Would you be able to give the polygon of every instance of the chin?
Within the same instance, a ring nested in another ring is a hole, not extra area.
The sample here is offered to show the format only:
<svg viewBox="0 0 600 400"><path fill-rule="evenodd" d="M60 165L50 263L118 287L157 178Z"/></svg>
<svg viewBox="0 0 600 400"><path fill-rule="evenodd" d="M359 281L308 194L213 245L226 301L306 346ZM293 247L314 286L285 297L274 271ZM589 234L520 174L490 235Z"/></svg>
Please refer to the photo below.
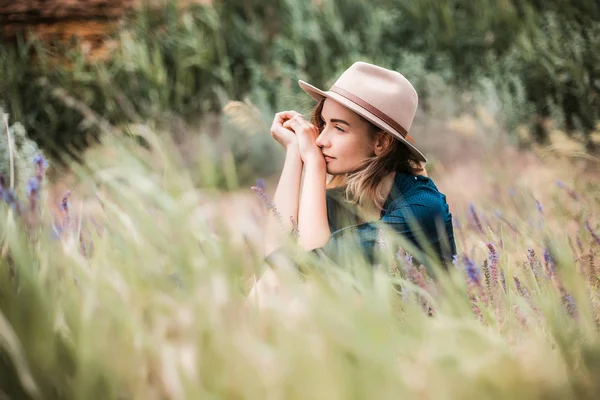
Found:
<svg viewBox="0 0 600 400"><path fill-rule="evenodd" d="M346 171L334 168L327 166L326 168L326 172L331 175L333 176L344 175L350 172L351 171Z"/></svg>
<svg viewBox="0 0 600 400"><path fill-rule="evenodd" d="M326 164L326 172L329 174L334 176L339 175L343 175L348 174L354 172L356 172L357 168L358 167L353 165L349 167L347 166L349 165L344 165L342 166L329 163L330 164ZM336 162L338 161L340 160L336 160Z"/></svg>

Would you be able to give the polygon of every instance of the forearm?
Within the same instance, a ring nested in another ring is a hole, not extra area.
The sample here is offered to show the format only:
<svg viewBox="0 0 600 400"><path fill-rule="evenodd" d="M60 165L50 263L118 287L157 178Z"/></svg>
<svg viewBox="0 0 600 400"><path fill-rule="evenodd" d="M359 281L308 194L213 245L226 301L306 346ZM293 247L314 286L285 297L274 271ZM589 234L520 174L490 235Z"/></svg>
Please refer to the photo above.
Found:
<svg viewBox="0 0 600 400"><path fill-rule="evenodd" d="M272 200L275 206L279 217L273 212L269 212L267 218L265 232L265 256L269 255L272 251L284 244L287 232L289 233L293 230L292 219L298 222L299 197L301 176L302 172L302 161L297 147L289 147L286 152L286 156L279 182Z"/></svg>
<svg viewBox="0 0 600 400"><path fill-rule="evenodd" d="M306 163L305 167L300 204L298 225L299 231L299 243L305 250L310 250L324 246L327 242L331 234L328 223L326 203L326 170L324 164L316 164Z"/></svg>

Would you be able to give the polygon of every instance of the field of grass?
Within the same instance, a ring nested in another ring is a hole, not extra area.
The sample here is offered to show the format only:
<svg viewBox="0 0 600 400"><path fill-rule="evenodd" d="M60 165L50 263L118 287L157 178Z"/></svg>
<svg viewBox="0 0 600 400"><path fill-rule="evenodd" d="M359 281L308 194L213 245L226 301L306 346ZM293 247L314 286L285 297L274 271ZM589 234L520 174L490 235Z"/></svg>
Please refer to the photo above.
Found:
<svg viewBox="0 0 600 400"><path fill-rule="evenodd" d="M13 201L4 181L1 225L0 304L0 398L87 399L171 399L194 398L270 399L415 398L596 398L600 393L600 335L600 222L598 164L593 158L568 158L547 149L525 152L499 142L487 143L477 130L467 135L473 149L444 158L441 153L428 170L442 192L446 193L453 213L459 256L453 269L434 280L396 248L381 249L392 253L388 264L372 268L355 264L342 269L320 264L303 277L289 270L278 270L283 290L257 307L246 299L255 273L263 270L260 225L265 213L260 200L248 187L225 193L197 187L189 175L209 175L215 167L199 160L196 167L182 167L175 145L149 128L137 127L128 134L143 137L147 146L139 147L139 141L106 134L103 144L86 153L86 165L73 165L70 174L50 184L43 175L43 161L34 166L41 179L41 189ZM267 193L274 191L272 180L267 179ZM447 141L466 140L449 134Z"/></svg>
<svg viewBox="0 0 600 400"><path fill-rule="evenodd" d="M586 152L600 146L600 126L597 121L596 48L600 36L593 6L575 1L569 13L564 2L524 5L519 2L416 2L396 0L377 3L345 0L254 2L233 0L181 12L170 6L162 13L131 15L111 40L115 50L107 62L88 63L81 52L46 49L36 41L0 50L0 116L10 115L0 128L0 398L5 399L494 399L600 399L600 159ZM262 239L266 210L263 199L249 187L256 179L266 183L266 195L273 195L284 153L267 133L274 112L292 108L307 114L313 103L294 83L301 77L323 87L355 60L376 62L405 73L420 93L420 108L410 133L430 159L426 171L446 197L453 215L458 257L448 271L428 270L414 261L393 237L381 239L379 264L370 267L356 259L341 268L296 252L305 274L283 268L274 271L282 283L278 291L255 301L247 296L264 269ZM82 161L63 164L40 157L42 149L46 155L69 155ZM579 15L595 21L579 33ZM67 65L52 61L64 55Z"/></svg>

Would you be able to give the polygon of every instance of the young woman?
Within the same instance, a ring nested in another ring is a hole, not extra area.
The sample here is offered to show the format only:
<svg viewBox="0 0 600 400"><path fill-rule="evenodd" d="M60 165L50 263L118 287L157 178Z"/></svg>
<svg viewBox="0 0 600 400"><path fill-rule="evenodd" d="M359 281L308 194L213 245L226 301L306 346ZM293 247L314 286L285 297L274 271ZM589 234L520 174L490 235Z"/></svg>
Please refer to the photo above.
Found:
<svg viewBox="0 0 600 400"><path fill-rule="evenodd" d="M441 263L449 262L456 253L451 215L445 197L427 176L422 165L426 160L408 134L417 108L418 98L416 91L406 78L397 72L363 62L357 62L345 71L328 91L323 91L303 81L299 81L301 88L318 102L310 121L306 121L297 111L287 111L276 114L271 129L271 135L286 149L286 157L280 180L273 199L280 216L269 215L267 222L265 237L265 259L273 265L282 252L281 247L285 238L281 229L289 233L297 220L298 244L308 251L314 251L337 261L347 248L359 248L371 261L378 240L379 230L373 220L387 224L418 249L430 248Z"/></svg>

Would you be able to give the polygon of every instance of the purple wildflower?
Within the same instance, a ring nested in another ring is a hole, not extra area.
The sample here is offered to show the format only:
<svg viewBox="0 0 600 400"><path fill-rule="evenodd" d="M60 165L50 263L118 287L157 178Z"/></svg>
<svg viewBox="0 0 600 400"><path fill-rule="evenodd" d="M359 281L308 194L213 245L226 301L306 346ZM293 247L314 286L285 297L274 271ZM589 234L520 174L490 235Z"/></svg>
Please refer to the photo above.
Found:
<svg viewBox="0 0 600 400"><path fill-rule="evenodd" d="M535 199L537 209L539 214L542 215L543 215L544 208L543 207L541 203L536 199L536 201Z"/></svg>
<svg viewBox="0 0 600 400"><path fill-rule="evenodd" d="M534 274L536 280L539 281L539 268L541 264L535 253L535 252L532 248L528 248L527 253L528 251L528 259L530 267L532 270Z"/></svg>
<svg viewBox="0 0 600 400"><path fill-rule="evenodd" d="M479 231L483 234L484 232L483 227L482 225L479 217L474 204L473 203L469 203L469 213Z"/></svg>
<svg viewBox="0 0 600 400"><path fill-rule="evenodd" d="M521 283L519 279L515 276L513 276L516 288L519 294L524 298L529 301L530 299L530 295L528 291Z"/></svg>
<svg viewBox="0 0 600 400"><path fill-rule="evenodd" d="M26 195L29 201L31 211L35 211L39 197L40 188L41 184L40 179L36 176L29 178L26 190Z"/></svg>
<svg viewBox="0 0 600 400"><path fill-rule="evenodd" d="M68 190L63 196L60 203L60 208L63 213L64 213L62 222L61 227L61 231L65 229L68 229L71 223L70 214L70 205L69 200L68 200L71 194L71 190Z"/></svg>
<svg viewBox="0 0 600 400"><path fill-rule="evenodd" d="M489 251L488 257L490 262L490 277L492 285L496 287L498 280L498 265L499 259L496 248L493 243L488 243L487 247Z"/></svg>
<svg viewBox="0 0 600 400"><path fill-rule="evenodd" d="M259 195L263 200L267 209L268 210L273 213L273 214L279 222L279 223L283 223L281 215L277 209L276 206L271 200L265 190L261 188L256 186L252 186L251 189L254 191L259 194Z"/></svg>
<svg viewBox="0 0 600 400"><path fill-rule="evenodd" d="M26 190L26 194L29 198L30 195L38 193L40 190L40 183L37 177L31 177L28 182Z"/></svg>
<svg viewBox="0 0 600 400"><path fill-rule="evenodd" d="M68 200L71 194L71 191L67 191L63 197L62 197L60 206L61 210L68 213L68 212L70 208L70 204Z"/></svg>
<svg viewBox="0 0 600 400"><path fill-rule="evenodd" d="M554 260L550 251L547 247L544 250L544 257L545 269L548 276L552 276L554 273L555 269L555 265Z"/></svg>
<svg viewBox="0 0 600 400"><path fill-rule="evenodd" d="M577 200L579 199L579 197L577 193L573 190L567 187L562 181L558 180L557 179L556 183L558 187L566 191L567 193L572 199Z"/></svg>
<svg viewBox="0 0 600 400"><path fill-rule="evenodd" d="M580 237L579 236L578 234L576 237L576 242L579 249L582 254L583 252L583 245Z"/></svg>
<svg viewBox="0 0 600 400"><path fill-rule="evenodd" d="M413 261L413 257L410 253L406 252L403 250L399 249L397 253L397 259L402 262L401 263L403 268L404 273L410 273L411 268L415 267L414 266ZM403 258L401 254L403 251L404 253Z"/></svg>
<svg viewBox="0 0 600 400"><path fill-rule="evenodd" d="M597 245L600 245L600 237L595 233L590 224L588 220L586 220L585 223L585 225L587 229L588 230L595 241Z"/></svg>
<svg viewBox="0 0 600 400"><path fill-rule="evenodd" d="M44 169L47 169L48 167L48 163L47 161L42 154L37 154L33 159L33 163L40 166Z"/></svg>
<svg viewBox="0 0 600 400"><path fill-rule="evenodd" d="M471 282L472 282L479 286L480 285L481 277L481 272L480 270L473 260L472 260L467 256L464 257L465 266L465 270Z"/></svg>
<svg viewBox="0 0 600 400"><path fill-rule="evenodd" d="M2 191L2 198L4 202L10 206L14 210L18 210L18 205L16 196L13 189L9 189L3 188Z"/></svg>
<svg viewBox="0 0 600 400"><path fill-rule="evenodd" d="M266 185L264 179L259 178L259 179L256 180L256 186L264 191L266 190Z"/></svg>
<svg viewBox="0 0 600 400"><path fill-rule="evenodd" d="M577 307L575 302L572 296L566 292L563 291L561 298L562 301L564 306L565 306L568 313L570 317L576 317L577 315Z"/></svg>

